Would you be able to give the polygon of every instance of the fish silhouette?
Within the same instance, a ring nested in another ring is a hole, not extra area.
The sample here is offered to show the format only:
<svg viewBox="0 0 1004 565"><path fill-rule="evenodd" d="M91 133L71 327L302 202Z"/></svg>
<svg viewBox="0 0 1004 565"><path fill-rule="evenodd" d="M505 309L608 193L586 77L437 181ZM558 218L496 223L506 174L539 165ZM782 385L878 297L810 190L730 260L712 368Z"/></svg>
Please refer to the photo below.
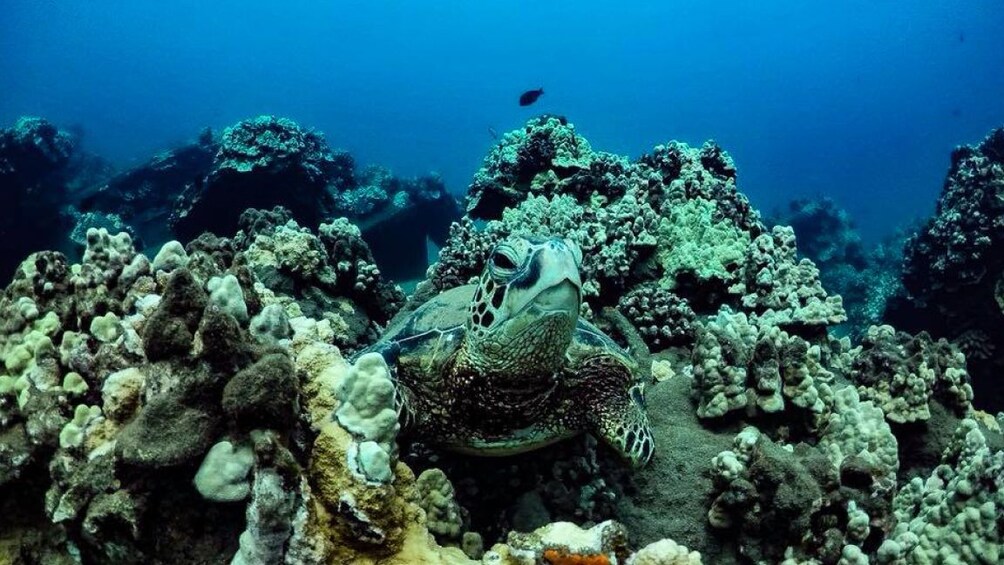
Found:
<svg viewBox="0 0 1004 565"><path fill-rule="evenodd" d="M538 88L540 89L526 91L520 96L519 101L520 106L528 106L536 102L538 99L544 92L543 88Z"/></svg>

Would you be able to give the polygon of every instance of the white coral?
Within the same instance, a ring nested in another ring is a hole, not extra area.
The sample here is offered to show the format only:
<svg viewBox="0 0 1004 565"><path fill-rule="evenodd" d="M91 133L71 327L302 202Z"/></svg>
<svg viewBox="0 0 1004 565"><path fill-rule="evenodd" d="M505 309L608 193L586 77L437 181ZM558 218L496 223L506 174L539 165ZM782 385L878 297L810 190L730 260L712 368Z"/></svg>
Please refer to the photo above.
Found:
<svg viewBox="0 0 1004 565"><path fill-rule="evenodd" d="M385 361L379 353L370 353L360 357L343 378L337 393L340 404L335 414L338 423L353 435L355 441L349 446L349 466L356 475L376 483L389 483L392 478L392 464L396 457L396 437L400 427L395 406L395 388Z"/></svg>

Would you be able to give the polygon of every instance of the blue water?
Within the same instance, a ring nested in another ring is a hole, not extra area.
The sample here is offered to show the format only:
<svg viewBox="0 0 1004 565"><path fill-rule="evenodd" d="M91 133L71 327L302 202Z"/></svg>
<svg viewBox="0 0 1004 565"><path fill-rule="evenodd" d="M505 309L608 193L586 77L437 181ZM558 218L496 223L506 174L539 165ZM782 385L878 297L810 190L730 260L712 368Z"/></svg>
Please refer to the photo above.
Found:
<svg viewBox="0 0 1004 565"><path fill-rule="evenodd" d="M0 123L7 125L22 113L44 116L63 126L82 125L89 148L125 166L190 137L207 124L218 128L264 112L283 115L325 132L331 145L352 151L362 163L381 163L404 175L439 170L453 190L462 192L492 141L488 128L502 133L540 112L566 114L596 148L635 156L674 137L694 144L713 137L737 159L741 189L767 210L798 196L831 195L855 217L866 236L881 235L899 223L931 212L955 145L974 142L1004 121L1004 4L1000 2L741 2L449 1L427 2L149 2L4 0L0 16ZM521 109L515 101L521 91L537 86L547 91L536 106Z"/></svg>

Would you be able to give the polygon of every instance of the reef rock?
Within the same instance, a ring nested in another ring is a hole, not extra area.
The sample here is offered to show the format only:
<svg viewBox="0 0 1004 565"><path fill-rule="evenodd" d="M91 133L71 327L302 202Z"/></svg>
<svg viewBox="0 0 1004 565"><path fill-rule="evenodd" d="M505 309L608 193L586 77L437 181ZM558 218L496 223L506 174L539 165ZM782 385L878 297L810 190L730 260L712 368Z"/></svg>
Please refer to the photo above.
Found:
<svg viewBox="0 0 1004 565"><path fill-rule="evenodd" d="M1004 321L1004 129L995 129L979 145L956 147L935 215L906 243L903 278L907 294L887 308L887 320L895 326L910 331L926 330L936 337L946 338L963 348L968 358L978 405L998 410L1004 407L1004 386L998 377L1004 368L1004 332L999 331Z"/></svg>
<svg viewBox="0 0 1004 565"><path fill-rule="evenodd" d="M268 208L282 204L300 221L308 225L318 225L333 204L326 188L330 178L338 169L337 161L319 133L304 130L291 120L269 116L261 116L238 123L224 130L211 170L204 181L188 186L176 203L170 221L175 235L182 239L190 239L207 230L219 235L227 235L236 231L238 218L243 210L250 208Z"/></svg>
<svg viewBox="0 0 1004 565"><path fill-rule="evenodd" d="M14 268L28 253L45 249L57 249L63 246L62 235L68 224L60 212L68 199L65 184L69 175L69 165L75 150L71 136L44 119L35 117L21 117L12 127L0 130L0 196L4 204L0 208L0 280L8 280Z"/></svg>
<svg viewBox="0 0 1004 565"><path fill-rule="evenodd" d="M116 175L105 183L84 188L76 193L77 207L82 215L99 214L107 218L119 220L121 229L128 226L141 241L159 243L172 239L173 235L169 230L168 219L177 199L185 192L202 183L211 170L219 145L210 129L205 129L196 141L158 154L145 163Z"/></svg>

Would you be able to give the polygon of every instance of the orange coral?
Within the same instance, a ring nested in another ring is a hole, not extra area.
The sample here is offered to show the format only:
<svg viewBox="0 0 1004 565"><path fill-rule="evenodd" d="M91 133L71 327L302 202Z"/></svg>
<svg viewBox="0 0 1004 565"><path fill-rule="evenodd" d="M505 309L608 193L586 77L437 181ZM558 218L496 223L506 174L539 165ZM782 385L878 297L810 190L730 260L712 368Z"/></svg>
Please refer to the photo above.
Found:
<svg viewBox="0 0 1004 565"><path fill-rule="evenodd" d="M543 558L545 562L551 565L611 565L611 561L607 555L600 553L586 554L576 553L572 553L565 550L551 549L546 549L543 554Z"/></svg>

